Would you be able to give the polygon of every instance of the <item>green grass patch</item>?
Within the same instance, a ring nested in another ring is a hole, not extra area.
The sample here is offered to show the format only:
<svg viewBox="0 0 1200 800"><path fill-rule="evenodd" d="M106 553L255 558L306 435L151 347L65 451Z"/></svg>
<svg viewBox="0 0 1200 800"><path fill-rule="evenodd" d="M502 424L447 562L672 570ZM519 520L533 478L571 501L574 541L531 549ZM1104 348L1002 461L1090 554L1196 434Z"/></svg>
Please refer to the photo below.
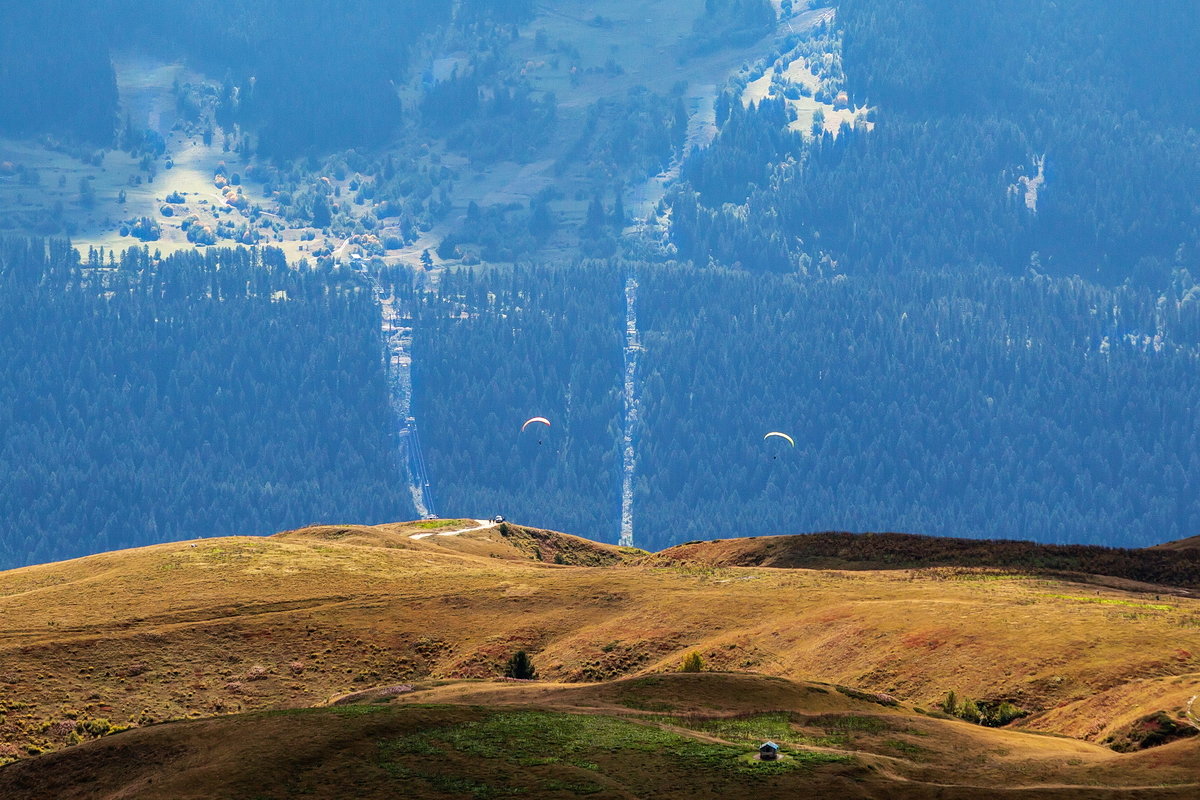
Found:
<svg viewBox="0 0 1200 800"><path fill-rule="evenodd" d="M912 743L901 740L885 740L884 745L902 754L911 758L918 758L927 752L926 748L920 746Z"/></svg>
<svg viewBox="0 0 1200 800"><path fill-rule="evenodd" d="M1018 573L996 573L986 572L972 573L968 572L955 574L951 576L951 580L963 582L1017 581L1028 580L1034 580L1036 576Z"/></svg>
<svg viewBox="0 0 1200 800"><path fill-rule="evenodd" d="M706 733L731 742L748 744L756 747L767 740L782 741L792 741L794 736L790 718L788 712L774 712L741 717L725 717L701 719L693 719L677 717L664 717L657 721Z"/></svg>
<svg viewBox="0 0 1200 800"><path fill-rule="evenodd" d="M465 527L470 527L475 524L472 520L450 519L434 520L422 521L414 523L415 527L425 530L430 530L453 529Z"/></svg>
<svg viewBox="0 0 1200 800"><path fill-rule="evenodd" d="M827 714L813 719L811 724L825 729L826 731L880 733L891 730L892 726L884 720L877 717L854 715L847 715Z"/></svg>
<svg viewBox="0 0 1200 800"><path fill-rule="evenodd" d="M895 729L886 720L872 716L827 714L806 721L789 712L778 711L731 717L685 717L665 716L655 717L656 721L704 733L730 742L755 748L764 741L770 740L802 747L806 746L836 748L845 747L850 744L852 733L881 733ZM824 735L812 735L800 729L800 725L824 729ZM806 756L802 753L795 756L802 761Z"/></svg>
<svg viewBox="0 0 1200 800"><path fill-rule="evenodd" d="M352 717L394 711L392 707L380 704L353 704L348 705L297 708L273 709L257 712L265 716L300 716L314 714L331 714L342 717Z"/></svg>
<svg viewBox="0 0 1200 800"><path fill-rule="evenodd" d="M594 771L599 770L598 761L610 760L611 756L632 753L659 755L687 765L691 769L730 773L759 769L759 763L747 764L745 748L702 741L654 726L610 717L533 711L494 712L482 720L439 727L388 741L381 745L386 763L405 756L427 757L450 750L482 760L496 760L523 767L560 763ZM783 770L822 763L846 761L847 757L799 750L780 763Z"/></svg>
<svg viewBox="0 0 1200 800"><path fill-rule="evenodd" d="M1141 603L1117 598L1077 596L1058 594L1040 594L1041 598L1060 599L1093 604L1139 608L1161 611L1172 611L1177 610L1175 606L1164 604Z"/></svg>
<svg viewBox="0 0 1200 800"><path fill-rule="evenodd" d="M668 702L635 697L628 697L623 700L622 704L626 707L634 710L659 713L668 713L676 710L678 706Z"/></svg>

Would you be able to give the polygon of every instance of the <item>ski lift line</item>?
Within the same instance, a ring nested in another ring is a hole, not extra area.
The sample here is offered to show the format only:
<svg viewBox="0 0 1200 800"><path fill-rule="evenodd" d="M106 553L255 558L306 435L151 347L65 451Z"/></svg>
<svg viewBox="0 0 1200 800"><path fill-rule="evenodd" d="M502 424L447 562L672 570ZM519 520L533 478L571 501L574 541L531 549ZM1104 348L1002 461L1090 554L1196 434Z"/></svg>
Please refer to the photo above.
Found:
<svg viewBox="0 0 1200 800"><path fill-rule="evenodd" d="M632 267L626 278L625 292L626 306L626 346L624 350L624 427L622 435L622 462L621 511L619 538L620 546L632 547L634 543L633 531L634 523L634 484L637 466L636 441L638 421L640 417L638 383L638 368L639 354L643 349L640 345L636 315L637 273Z"/></svg>
<svg viewBox="0 0 1200 800"><path fill-rule="evenodd" d="M413 421L409 426L409 431L411 470L412 485L421 498L425 514L436 514L431 487L416 425Z"/></svg>
<svg viewBox="0 0 1200 800"><path fill-rule="evenodd" d="M389 405L397 418L399 433L397 441L402 451L398 463L405 473L402 477L408 484L416 509L422 517L435 513L433 494L414 417L411 413L411 359L404 350L411 340L396 323L399 316L393 305L396 298L384 292L380 279L365 263L359 262L353 267L369 284L373 299L379 309L380 321L381 354L389 393ZM336 257L339 261L350 241L347 237L338 249Z"/></svg>

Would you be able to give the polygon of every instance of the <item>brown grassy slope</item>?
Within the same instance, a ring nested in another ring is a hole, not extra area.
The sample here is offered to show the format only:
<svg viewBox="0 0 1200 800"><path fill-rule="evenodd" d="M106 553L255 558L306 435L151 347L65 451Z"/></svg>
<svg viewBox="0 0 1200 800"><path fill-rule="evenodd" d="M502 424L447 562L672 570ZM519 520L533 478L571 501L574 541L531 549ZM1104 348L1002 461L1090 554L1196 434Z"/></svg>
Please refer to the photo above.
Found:
<svg viewBox="0 0 1200 800"><path fill-rule="evenodd" d="M269 712L152 726L0 768L0 795L9 800L95 798L332 797L390 797L499 796L517 790L530 797L732 797L750 794L775 797L924 799L1041 798L1191 798L1197 790L1194 741L1164 747L1152 754L1121 755L1077 741L983 728L849 698L832 687L751 675L670 674L589 686L454 684L408 694L387 706L355 706L287 713ZM742 760L765 737L780 742L788 759L780 770ZM675 708L668 712L645 712L650 704Z"/></svg>
<svg viewBox="0 0 1200 800"><path fill-rule="evenodd" d="M1186 707L1190 698L1200 693L1200 671L1189 674L1157 676L1138 678L1077 700L1048 710L1025 722L1022 726L1033 730L1050 731L1092 741L1104 742L1119 736L1146 715L1159 710L1172 711L1171 716L1178 718L1178 710Z"/></svg>
<svg viewBox="0 0 1200 800"><path fill-rule="evenodd" d="M1195 550L1200 551L1200 535L1167 543L1148 548L1152 550L1172 550L1176 551L1183 550Z"/></svg>
<svg viewBox="0 0 1200 800"><path fill-rule="evenodd" d="M859 686L931 708L949 689L974 698L1009 699L1030 710L1051 710L1148 677L1164 680L1200 672L1200 601L1074 584L1055 579L961 571L821 571L693 566L564 567L527 557L497 530L412 541L403 527L316 529L267 538L225 538L150 547L0 573L0 760L69 743L74 722L131 724L259 709L307 706L368 686L428 679L495 677L515 649L529 650L542 676L555 681L589 681L675 669L685 652L698 649L711 667ZM1067 712L1044 719L1047 730L1076 732L1078 719ZM1101 710L1102 727L1129 709Z"/></svg>
<svg viewBox="0 0 1200 800"><path fill-rule="evenodd" d="M528 559L563 565L588 566L613 566L643 556L645 552L629 548L621 548L568 534L505 523L490 528L468 531L465 536L453 532L477 526L475 519L439 519L368 526L313 526L277 534L271 538L295 541L338 542L342 544L427 551L431 548L460 554L514 560ZM414 535L424 538L412 539Z"/></svg>
<svg viewBox="0 0 1200 800"><path fill-rule="evenodd" d="M929 567L984 567L1050 574L1072 573L1112 577L1191 590L1200 590L1200 540L1186 540L1159 548L1134 550L1073 545L1060 546L1021 541L961 539L890 533L831 533L743 538L690 543L670 548L651 557L651 562L662 564L688 562L727 566L765 566L787 568L846 569L899 569Z"/></svg>
<svg viewBox="0 0 1200 800"><path fill-rule="evenodd" d="M908 705L869 701L847 687L789 680L770 676L726 673L663 673L582 686L561 684L451 683L389 698L395 704L473 704L497 708L512 704L591 713L620 714L638 713L645 719L708 733L752 747L766 738L794 748L810 747L846 753L876 772L906 781L945 785L1029 787L1059 784L1102 784L1110 786L1196 784L1200 739L1175 747L1160 748L1157 758L1123 755L1082 741L988 728L916 712ZM786 712L789 731L780 731L763 712Z"/></svg>

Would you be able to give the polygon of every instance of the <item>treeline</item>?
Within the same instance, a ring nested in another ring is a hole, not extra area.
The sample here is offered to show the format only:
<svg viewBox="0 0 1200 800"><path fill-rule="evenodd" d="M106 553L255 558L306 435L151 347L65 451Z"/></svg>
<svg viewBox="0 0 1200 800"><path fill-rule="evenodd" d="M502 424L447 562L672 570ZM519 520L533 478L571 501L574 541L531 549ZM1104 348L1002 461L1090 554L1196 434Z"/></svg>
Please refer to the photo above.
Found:
<svg viewBox="0 0 1200 800"><path fill-rule="evenodd" d="M533 91L527 79L501 74L501 62L494 58L476 58L466 70L428 88L419 105L422 117L433 134L446 137L451 146L465 153L474 161L484 164L507 159L529 162L552 131L556 122L557 106L554 95Z"/></svg>
<svg viewBox="0 0 1200 800"><path fill-rule="evenodd" d="M437 294L416 294L413 351L414 410L439 511L452 516L489 517L498 513L522 523L610 541L616 540L620 515L620 445L623 405L621 381L624 320L623 274L620 269L600 263L571 269L525 268L451 272L443 275ZM551 427L535 423L522 433L522 423L536 415L550 419Z"/></svg>
<svg viewBox="0 0 1200 800"><path fill-rule="evenodd" d="M556 172L561 173L577 162L583 162L590 178L601 186L618 185L626 180L640 180L663 170L669 165L674 154L682 148L687 132L688 116L680 93L667 98L637 85L621 99L601 98L590 106L586 126L571 147L556 163Z"/></svg>
<svg viewBox="0 0 1200 800"><path fill-rule="evenodd" d="M398 468L380 349L378 314L369 292L354 279L324 270L290 269L278 251L211 250L159 259L140 249L82 261L64 242L5 239L0 248L0 406L0 569L111 549L205 536L270 533L313 522L379 522L412 517L414 510Z"/></svg>
<svg viewBox="0 0 1200 800"><path fill-rule="evenodd" d="M735 110L726 131L685 169L676 239L681 254L703 261L710 254L723 263L776 271L875 273L982 265L1019 275L1030 269L1118 284L1126 280L1163 287L1179 265L1195 265L1200 251L1200 214L1194 201L1200 176L1196 29L1195 6L1180 2L1162 3L1143 19L1137 9L1075 1L1051 4L1028 0L963 4L940 0L849 0L839 5L838 25L845 30L844 62L852 104L875 106L876 129L846 128L836 137L824 132L811 147L780 147L781 106L773 101L746 115Z"/></svg>
<svg viewBox="0 0 1200 800"><path fill-rule="evenodd" d="M719 566L765 566L781 568L830 569L921 569L939 567L988 568L1044 574L1078 573L1116 577L1176 587L1200 588L1200 551L1173 552L1150 549L1128 549L1074 545L1065 546L1038 544L1025 541L977 540L892 533L855 534L845 533L823 533L762 537L733 543L715 542L690 543L666 551L655 557L655 563L701 563Z"/></svg>
<svg viewBox="0 0 1200 800"><path fill-rule="evenodd" d="M705 0L705 14L693 23L693 32L685 43L685 52L689 55L702 55L727 46L742 46L753 42L770 32L776 21L776 11L770 0Z"/></svg>

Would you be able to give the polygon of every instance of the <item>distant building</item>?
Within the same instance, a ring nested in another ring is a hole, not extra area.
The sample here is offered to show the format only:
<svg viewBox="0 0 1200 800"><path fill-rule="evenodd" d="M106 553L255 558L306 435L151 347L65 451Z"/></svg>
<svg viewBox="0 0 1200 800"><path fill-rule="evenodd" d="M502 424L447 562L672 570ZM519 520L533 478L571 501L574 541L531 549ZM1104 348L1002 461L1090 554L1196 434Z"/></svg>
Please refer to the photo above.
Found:
<svg viewBox="0 0 1200 800"><path fill-rule="evenodd" d="M769 761L777 760L778 756L779 746L773 742L769 741L758 747L760 760Z"/></svg>

